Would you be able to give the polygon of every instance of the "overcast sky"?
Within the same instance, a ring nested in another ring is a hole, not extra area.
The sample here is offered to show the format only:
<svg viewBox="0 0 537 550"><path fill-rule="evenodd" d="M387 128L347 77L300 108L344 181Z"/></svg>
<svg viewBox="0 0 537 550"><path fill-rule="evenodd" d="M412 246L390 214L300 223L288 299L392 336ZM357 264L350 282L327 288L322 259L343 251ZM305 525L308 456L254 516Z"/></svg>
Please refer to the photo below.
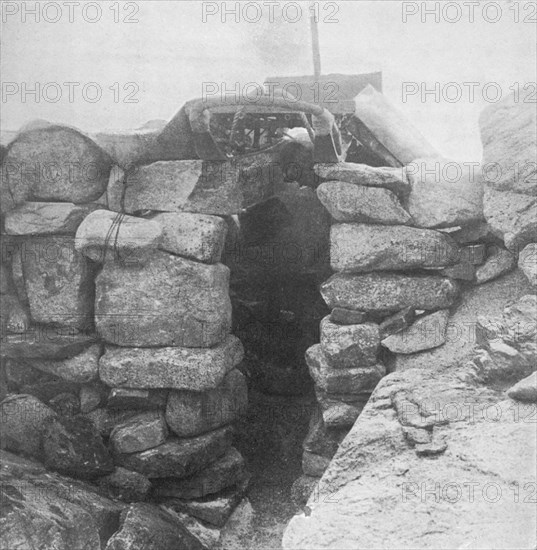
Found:
<svg viewBox="0 0 537 550"><path fill-rule="evenodd" d="M268 75L300 75L312 73L308 19L309 2L300 2L304 16L296 23L283 20L281 7L274 7L275 21L270 22L269 8L260 1L262 17L258 22L252 22L259 13L253 8L240 15L238 24L230 14L222 23L222 3L231 10L235 3L145 0L134 2L99 2L102 14L85 1L70 7L63 2L49 2L45 13L42 1L40 22L29 12L35 2L3 2L1 67L3 93L1 107L2 128L13 130L36 118L73 125L87 131L117 128L135 128L154 118L170 119L184 101L201 95L203 82L226 83L228 87L253 81L262 83ZM531 3L481 2L470 22L470 2L449 2L451 9L440 13L440 23L431 13L423 23L423 2L361 1L319 2L322 73L338 72L351 74L382 70L385 93L445 155L462 160L480 160L481 152L477 123L478 114L489 102L482 98L485 91L492 102L499 91L505 96L517 82L520 87L520 100L531 100L532 85L524 89L524 84L536 82L536 25ZM47 91L50 100L22 94L23 82L29 90L37 83ZM419 93L423 88L433 89L438 82L441 90L439 101L430 93L424 102ZM91 103L98 89L91 84L82 92L82 87L95 82L102 91L101 100ZM405 82L408 91L418 91L403 102L402 89ZM64 82L81 83L72 88L73 102L69 102L69 88ZM465 82L476 82L474 101ZM287 19L294 19L296 10L288 6ZM203 3L206 11L219 10L203 19ZM455 98L459 89L463 93L459 101L446 101ZM434 9L436 2L427 2L428 9ZM59 89L63 95L54 103ZM124 102L130 97L138 103ZM404 23L403 10L409 15Z"/></svg>

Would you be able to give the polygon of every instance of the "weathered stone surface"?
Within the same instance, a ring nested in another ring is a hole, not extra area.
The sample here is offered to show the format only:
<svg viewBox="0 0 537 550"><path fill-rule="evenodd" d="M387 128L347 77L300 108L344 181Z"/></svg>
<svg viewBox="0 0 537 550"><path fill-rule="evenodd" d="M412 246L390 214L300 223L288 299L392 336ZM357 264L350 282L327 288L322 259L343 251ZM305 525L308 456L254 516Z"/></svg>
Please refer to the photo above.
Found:
<svg viewBox="0 0 537 550"><path fill-rule="evenodd" d="M115 426L124 422L138 415L140 411L135 409L125 410L117 410L106 408L98 408L83 415L90 420L94 425L98 432L103 437L108 438Z"/></svg>
<svg viewBox="0 0 537 550"><path fill-rule="evenodd" d="M73 393L66 393L60 393L56 395L48 401L49 407L61 416L71 417L77 415L80 411L80 402L78 397Z"/></svg>
<svg viewBox="0 0 537 550"><path fill-rule="evenodd" d="M446 332L449 316L449 310L441 310L431 314L420 317L408 328L402 331L387 337L382 341L382 345L394 353L405 354L410 354L440 346L446 341Z"/></svg>
<svg viewBox="0 0 537 550"><path fill-rule="evenodd" d="M2 488L2 515L0 522L3 548L31 548L35 550L93 550L101 547L118 528L120 513L124 505L101 496L89 485L46 470L40 463L1 451L0 483Z"/></svg>
<svg viewBox="0 0 537 550"><path fill-rule="evenodd" d="M452 266L439 270L439 274L443 276L458 280L473 281L475 278L476 269L473 263L468 262L462 262Z"/></svg>
<svg viewBox="0 0 537 550"><path fill-rule="evenodd" d="M241 481L245 474L245 463L241 453L232 447L222 457L210 464L201 471L190 477L182 479L169 478L156 481L154 493L156 497L160 499L164 498L195 499L216 493L228 487L235 485Z"/></svg>
<svg viewBox="0 0 537 550"><path fill-rule="evenodd" d="M477 384L476 378L464 368L451 366L443 370L394 372L381 382L350 433L343 442L308 503L309 513L295 516L284 534L283 548L287 550L310 548L459 548L471 540L475 548L531 548L535 546L537 521L534 510L516 499L505 499L501 507L487 490L492 484L502 495L512 485L535 484L536 437L534 427L508 412L516 404ZM418 456L421 448L409 443L403 433L405 410L399 410L393 405L398 397L405 396L421 419L429 419L433 434L443 438L448 449L432 458ZM470 498L463 482L472 481L476 490ZM462 404L455 413L443 413L454 403ZM440 497L435 499L429 491L439 486ZM492 406L497 413L492 422L490 411ZM386 521L387 505L391 511L390 521Z"/></svg>
<svg viewBox="0 0 537 550"><path fill-rule="evenodd" d="M344 308L337 307L332 310L330 317L330 322L343 325L350 325L359 324L363 323L366 319L367 315L363 312L358 311Z"/></svg>
<svg viewBox="0 0 537 550"><path fill-rule="evenodd" d="M137 503L130 506L121 516L121 528L109 539L105 550L170 550L174 548L188 550L202 550L203 546L174 516L155 506L143 503Z"/></svg>
<svg viewBox="0 0 537 550"><path fill-rule="evenodd" d="M327 428L348 428L352 426L358 417L369 397L370 392L366 392L355 395L347 394L329 394L316 387L315 390L316 398L322 412L323 421Z"/></svg>
<svg viewBox="0 0 537 550"><path fill-rule="evenodd" d="M326 426L323 419L321 410L317 408L311 416L308 433L302 445L304 451L325 457L331 459L337 451L339 445L347 433L347 430L343 428L331 428Z"/></svg>
<svg viewBox="0 0 537 550"><path fill-rule="evenodd" d="M155 390L124 388L112 388L109 393L107 407L115 409L137 409L141 410L160 409L165 409L168 396L167 390Z"/></svg>
<svg viewBox="0 0 537 550"><path fill-rule="evenodd" d="M497 239L494 235L490 226L485 222L477 222L475 223L467 224L449 233L453 240L460 244L466 244L478 242L494 243Z"/></svg>
<svg viewBox="0 0 537 550"><path fill-rule="evenodd" d="M310 496L314 491L319 479L318 477L314 477L305 475L301 475L300 477L296 479L291 488L291 498L294 503L301 508L305 506Z"/></svg>
<svg viewBox="0 0 537 550"><path fill-rule="evenodd" d="M476 284L482 284L498 277L510 271L514 268L516 261L514 255L502 247L495 245L491 245L488 249L488 256L485 262L476 269Z"/></svg>
<svg viewBox="0 0 537 550"><path fill-rule="evenodd" d="M315 345L306 351L306 360L312 377L319 388L328 393L343 393L358 394L372 391L380 379L384 376L386 371L384 366L379 364L371 366L340 369L336 369L329 365L323 352L320 345Z"/></svg>
<svg viewBox="0 0 537 550"><path fill-rule="evenodd" d="M390 168L386 167L374 168L364 164L358 164L342 162L333 164L316 164L314 167L315 172L319 178L326 180L333 180L368 187L377 187L387 189L398 195L402 195L407 194L410 190L410 186L403 168Z"/></svg>
<svg viewBox="0 0 537 550"><path fill-rule="evenodd" d="M482 111L479 121L483 146L483 156L484 174L487 185L501 191L510 191L532 195L537 194L537 185L535 159L535 150L537 146L537 123L534 105L530 102L518 99L512 94L501 101L490 105Z"/></svg>
<svg viewBox="0 0 537 550"><path fill-rule="evenodd" d="M460 248L459 253L459 257L460 261L464 263L468 263L472 265L480 265L484 263L486 256L487 248L485 244L481 243L471 244Z"/></svg>
<svg viewBox="0 0 537 550"><path fill-rule="evenodd" d="M537 403L537 370L527 377L517 383L509 389L507 393L510 398L516 400Z"/></svg>
<svg viewBox="0 0 537 550"><path fill-rule="evenodd" d="M3 261L0 264L0 295L7 294L11 291L13 287L12 276L10 266L6 265ZM3 255L3 249L2 251L2 257Z"/></svg>
<svg viewBox="0 0 537 550"><path fill-rule="evenodd" d="M167 212L190 212L219 215L237 214L244 206L243 192L239 179L239 167L231 162L215 162L196 160L185 160L183 161L162 161L138 167L127 175L126 189L124 203L126 212L131 213L146 209Z"/></svg>
<svg viewBox="0 0 537 550"><path fill-rule="evenodd" d="M82 414L86 414L102 406L106 401L106 391L104 391L105 386L101 384L84 384L80 389L79 393L80 411Z"/></svg>
<svg viewBox="0 0 537 550"><path fill-rule="evenodd" d="M524 248L520 254L518 261L518 266L522 271L532 286L535 287L537 286L537 243L531 243Z"/></svg>
<svg viewBox="0 0 537 550"><path fill-rule="evenodd" d="M64 474L82 478L92 478L112 472L114 468L112 459L93 423L88 419L82 416L72 417L53 417L47 419L44 426L43 437L44 462L47 467Z"/></svg>
<svg viewBox="0 0 537 550"><path fill-rule="evenodd" d="M165 442L168 435L168 431L165 419L161 412L148 412L142 413L122 423L115 426L110 435L110 441L111 447L115 453L132 453L142 451L156 447Z"/></svg>
<svg viewBox="0 0 537 550"><path fill-rule="evenodd" d="M159 506L167 512L178 522L200 543L203 550L213 550L217 548L219 544L221 534L221 530L211 525L206 524L191 516L185 513L175 511L164 505Z"/></svg>
<svg viewBox="0 0 537 550"><path fill-rule="evenodd" d="M211 348L204 349L188 348L121 348L107 347L106 353L100 359L100 378L106 384L113 387L129 386L133 388L168 388L193 391L205 391L213 389L221 384L226 374L243 359L243 346L235 336L229 336L223 343Z"/></svg>
<svg viewBox="0 0 537 550"><path fill-rule="evenodd" d="M234 369L225 376L221 385L214 389L204 392L180 391L170 391L166 411L166 420L171 430L180 437L194 436L212 430L229 423L245 412L248 404L246 379L240 371Z"/></svg>
<svg viewBox="0 0 537 550"><path fill-rule="evenodd" d="M224 246L227 229L227 225L224 219L214 216L186 213L161 213L151 219L162 227L163 235L160 246L162 250L188 258L208 263L219 263Z"/></svg>
<svg viewBox="0 0 537 550"><path fill-rule="evenodd" d="M8 396L0 405L1 447L12 451L29 455L42 459L42 440L45 423L47 418L57 416L53 410L33 396L20 394Z"/></svg>
<svg viewBox="0 0 537 550"><path fill-rule="evenodd" d="M330 459L323 456L308 452L309 451L304 451L302 461L302 469L305 475L317 477L321 477L328 466L330 462Z"/></svg>
<svg viewBox="0 0 537 550"><path fill-rule="evenodd" d="M22 133L9 146L2 167L2 213L27 200L85 203L98 199L105 190L112 162L110 157L99 148L92 140L73 129L59 126L52 126Z"/></svg>
<svg viewBox="0 0 537 550"><path fill-rule="evenodd" d="M87 215L100 207L95 204L76 205L72 203L26 202L6 214L5 221L5 232L10 235L74 235L78 227Z"/></svg>
<svg viewBox="0 0 537 550"><path fill-rule="evenodd" d="M148 497L152 487L151 482L142 474L119 467L110 474L99 479L98 482L99 487L106 493L109 498L118 499L127 502L137 502L144 501Z"/></svg>
<svg viewBox="0 0 537 550"><path fill-rule="evenodd" d="M18 359L37 359L41 358L52 359L62 359L74 356L96 342L96 337L92 335L80 334L75 329L40 326L34 326L23 334L3 335L0 344L0 356Z"/></svg>
<svg viewBox="0 0 537 550"><path fill-rule="evenodd" d="M325 317L320 323L320 345L325 357L329 364L335 368L369 367L376 363L376 356L380 342L379 326L373 323L368 323L353 325L339 325L331 322L329 317Z"/></svg>
<svg viewBox="0 0 537 550"><path fill-rule="evenodd" d="M450 279L431 276L412 276L384 273L362 275L336 274L321 285L321 293L329 308L342 307L370 312L378 311L387 313L410 307L417 309L429 310L450 307L459 293L459 286Z"/></svg>
<svg viewBox="0 0 537 550"><path fill-rule="evenodd" d="M503 240L507 249L516 253L522 250L527 244L537 241L537 197L522 194L507 192L500 192L493 189L486 189L484 197L484 214L487 221L495 235Z"/></svg>
<svg viewBox="0 0 537 550"><path fill-rule="evenodd" d="M162 238L162 230L159 224L152 221L120 214L106 210L97 210L86 217L77 229L75 245L78 251L94 261L102 263L111 260L121 261L124 266L135 267L139 264L145 263L160 243Z"/></svg>
<svg viewBox="0 0 537 550"><path fill-rule="evenodd" d="M37 323L50 324L76 328L88 331L93 326L94 268L75 248L75 238L68 236L51 236L49 237L29 237L24 240L25 247L22 265L32 320Z"/></svg>
<svg viewBox="0 0 537 550"><path fill-rule="evenodd" d="M223 455L231 445L232 432L228 426L196 437L187 439L171 438L160 446L137 453L119 455L115 458L117 464L131 470L137 471L145 475L149 478L161 478L174 477L179 478L191 476L195 474Z"/></svg>
<svg viewBox="0 0 537 550"><path fill-rule="evenodd" d="M403 270L428 267L439 267L452 264L457 261L458 251L457 245L448 237L437 231L426 230L403 226L388 226L357 224L337 224L332 226L331 233L331 265L334 270L340 272L363 272L381 270Z"/></svg>
<svg viewBox="0 0 537 550"><path fill-rule="evenodd" d="M221 264L207 265L157 251L145 267L124 267L114 262L107 262L96 280L95 318L98 332L107 342L124 346L166 346L211 347L225 339L231 328L231 305L228 293L229 279L229 269Z"/></svg>
<svg viewBox="0 0 537 550"><path fill-rule="evenodd" d="M422 159L414 160L407 168L407 172L412 188L408 198L407 208L416 226L427 228L438 228L462 225L483 220L483 185L481 174L475 173L466 166L440 159Z"/></svg>
<svg viewBox="0 0 537 550"><path fill-rule="evenodd" d="M2 335L9 333L22 334L28 331L30 324L29 316L17 298L15 294L0 294L0 328Z"/></svg>
<svg viewBox="0 0 537 550"><path fill-rule="evenodd" d="M410 326L415 319L416 313L414 309L410 307L408 307L384 319L379 326L380 335L383 339L390 335L398 333Z"/></svg>
<svg viewBox="0 0 537 550"><path fill-rule="evenodd" d="M370 223L388 225L404 225L411 222L411 217L403 208L395 194L386 189L363 186L344 182L331 181L321 184L317 189L317 194L320 200L336 221L341 222Z"/></svg>
<svg viewBox="0 0 537 550"><path fill-rule="evenodd" d="M48 360L36 358L32 363L33 367L39 370L59 377L69 382L80 383L86 383L96 380L98 376L98 371L99 359L101 355L101 344L93 344L78 354L66 359L56 360Z"/></svg>
<svg viewBox="0 0 537 550"><path fill-rule="evenodd" d="M249 544L254 538L256 533L254 519L255 521L255 512L248 498L244 498L231 515L228 521L221 532L219 543L222 548L243 548Z"/></svg>

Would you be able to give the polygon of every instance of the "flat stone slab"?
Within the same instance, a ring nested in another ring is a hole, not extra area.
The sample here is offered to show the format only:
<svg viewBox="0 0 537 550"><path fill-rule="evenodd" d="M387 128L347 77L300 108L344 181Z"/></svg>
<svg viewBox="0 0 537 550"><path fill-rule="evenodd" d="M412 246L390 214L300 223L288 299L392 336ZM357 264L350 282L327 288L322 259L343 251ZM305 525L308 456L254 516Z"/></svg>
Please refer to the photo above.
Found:
<svg viewBox="0 0 537 550"><path fill-rule="evenodd" d="M374 223L386 225L404 225L411 223L411 217L404 209L395 194L386 189L362 186L357 184L335 181L331 181L321 184L317 189L317 194L320 200L337 222Z"/></svg>
<svg viewBox="0 0 537 550"><path fill-rule="evenodd" d="M224 342L212 348L203 349L199 348L121 348L108 346L99 363L99 373L102 381L112 387L127 387L143 389L154 388L167 388L202 392L213 389L221 385L226 374L234 368L243 358L243 348L241 343L235 336L229 336Z"/></svg>
<svg viewBox="0 0 537 550"><path fill-rule="evenodd" d="M76 205L72 203L26 202L6 214L5 221L5 232L10 235L74 235L85 217L100 206L94 204Z"/></svg>
<svg viewBox="0 0 537 550"><path fill-rule="evenodd" d="M122 423L115 426L110 435L110 441L112 449L116 453L130 453L142 451L158 446L165 442L168 435L168 429L163 414L156 411L142 413Z"/></svg>
<svg viewBox="0 0 537 550"><path fill-rule="evenodd" d="M171 430L180 437L187 437L200 434L230 423L246 411L248 402L248 393L246 380L243 374L237 369L233 369L224 378L222 384L211 390L204 392L182 391L171 391L169 395L166 410L166 420Z"/></svg>
<svg viewBox="0 0 537 550"><path fill-rule="evenodd" d="M335 368L345 368L373 366L377 361L377 353L380 342L379 326L373 323L368 323L352 325L339 325L331 322L329 317L325 317L320 323L320 344L327 361Z"/></svg>
<svg viewBox="0 0 537 550"><path fill-rule="evenodd" d="M330 321L336 324L347 325L360 324L365 322L367 315L363 312L358 311L344 308L337 307L332 310L330 317Z"/></svg>
<svg viewBox="0 0 537 550"><path fill-rule="evenodd" d="M430 276L413 276L384 273L357 275L337 273L321 285L321 293L325 301L330 308L341 307L370 312L394 312L409 307L416 309L430 310L446 308L452 305L459 293L459 287L455 281L445 278Z"/></svg>
<svg viewBox="0 0 537 550"><path fill-rule="evenodd" d="M231 303L229 297L229 269L222 264L208 265L158 251L144 266L126 267L114 262L106 262L96 280L95 319L97 331L108 342L116 345L134 347L169 346L210 347L223 341L231 331Z"/></svg>
<svg viewBox="0 0 537 550"><path fill-rule="evenodd" d="M331 227L331 266L335 271L352 273L387 270L405 270L421 268L447 266L455 263L459 255L458 245L447 236L437 231L401 226L387 226L360 224L336 224Z"/></svg>
<svg viewBox="0 0 537 550"><path fill-rule="evenodd" d="M333 394L338 393L359 394L372 391L380 379L385 375L386 371L385 366L378 364L371 366L340 369L335 369L329 365L322 351L321 346L317 344L309 348L306 353L306 361L308 365L310 373L316 385L325 392Z"/></svg>
<svg viewBox="0 0 537 550"><path fill-rule="evenodd" d="M225 427L194 438L171 438L161 445L157 447L136 453L117 455L115 459L117 465L139 472L151 479L173 477L178 478L191 476L202 470L212 462L224 455L231 445L231 439L232 433L229 427Z"/></svg>
<svg viewBox="0 0 537 550"><path fill-rule="evenodd" d="M101 209L93 212L84 219L77 231L75 245L78 251L94 261L103 263L108 260L120 261L127 266L135 266L146 261L151 255L152 251L156 250L162 240L162 230L160 225L150 220L120 214Z"/></svg>

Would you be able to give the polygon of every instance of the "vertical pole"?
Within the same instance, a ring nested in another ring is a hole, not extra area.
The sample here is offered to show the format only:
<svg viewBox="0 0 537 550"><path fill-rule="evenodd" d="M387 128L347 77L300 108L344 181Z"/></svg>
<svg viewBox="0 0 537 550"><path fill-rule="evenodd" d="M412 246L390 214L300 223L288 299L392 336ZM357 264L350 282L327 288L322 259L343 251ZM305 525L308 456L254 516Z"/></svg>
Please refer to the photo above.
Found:
<svg viewBox="0 0 537 550"><path fill-rule="evenodd" d="M310 22L312 43L314 74L316 80L320 79L321 71L321 65L320 48L318 26L317 17L318 3L313 1L310 4Z"/></svg>

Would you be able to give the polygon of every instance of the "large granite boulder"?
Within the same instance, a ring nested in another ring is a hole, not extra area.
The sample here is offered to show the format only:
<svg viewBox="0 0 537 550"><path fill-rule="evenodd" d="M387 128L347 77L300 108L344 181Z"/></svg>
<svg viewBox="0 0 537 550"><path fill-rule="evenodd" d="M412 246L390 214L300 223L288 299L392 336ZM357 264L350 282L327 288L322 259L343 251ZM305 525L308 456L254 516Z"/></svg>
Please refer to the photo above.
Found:
<svg viewBox="0 0 537 550"><path fill-rule="evenodd" d="M535 150L537 146L537 125L535 104L527 99L518 99L515 94L511 94L501 101L490 105L482 111L479 120L483 150L483 171L486 184L490 187L499 191L506 191L536 196L537 192L537 181L536 177Z"/></svg>
<svg viewBox="0 0 537 550"><path fill-rule="evenodd" d="M358 224L337 224L332 226L331 233L331 265L334 270L340 272L355 272L403 270L421 268L446 266L457 262L458 248L455 242L441 232L397 225L389 226Z"/></svg>
<svg viewBox="0 0 537 550"><path fill-rule="evenodd" d="M333 276L321 285L321 294L330 308L340 307L370 312L395 312L410 306L415 309L432 310L446 308L452 305L460 292L457 283L447 278L431 276L412 276L387 273L381 273L358 275L339 273Z"/></svg>
<svg viewBox="0 0 537 550"><path fill-rule="evenodd" d="M102 381L112 387L126 387L143 389L154 388L167 388L201 392L214 389L222 383L226 374L242 361L244 352L240 340L230 335L224 342L212 348L183 348L177 347L155 348L122 348L108 346L99 363L99 373Z"/></svg>
<svg viewBox="0 0 537 550"><path fill-rule="evenodd" d="M9 145L2 165L1 192L2 213L27 200L54 202L86 203L98 199L105 191L112 163L112 159L89 138L74 129L52 125L47 127L23 132Z"/></svg>
<svg viewBox="0 0 537 550"><path fill-rule="evenodd" d="M479 221L483 219L483 181L480 173L463 164L438 158L434 159L419 158L406 167L411 186L411 191L408 197L407 208L416 226L426 228L437 228L457 226Z"/></svg>
<svg viewBox="0 0 537 550"><path fill-rule="evenodd" d="M145 266L127 267L115 262L106 262L96 281L95 320L98 333L108 342L122 346L169 346L210 347L224 340L231 330L231 304L228 293L229 279L229 269L221 264L207 265L161 252L155 252Z"/></svg>

